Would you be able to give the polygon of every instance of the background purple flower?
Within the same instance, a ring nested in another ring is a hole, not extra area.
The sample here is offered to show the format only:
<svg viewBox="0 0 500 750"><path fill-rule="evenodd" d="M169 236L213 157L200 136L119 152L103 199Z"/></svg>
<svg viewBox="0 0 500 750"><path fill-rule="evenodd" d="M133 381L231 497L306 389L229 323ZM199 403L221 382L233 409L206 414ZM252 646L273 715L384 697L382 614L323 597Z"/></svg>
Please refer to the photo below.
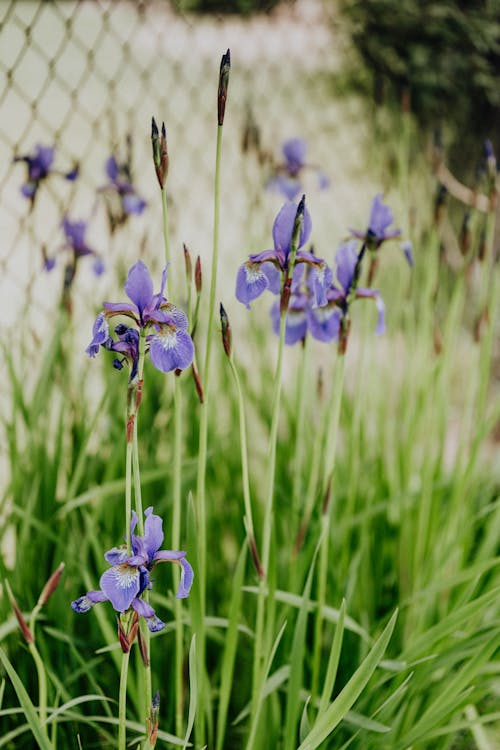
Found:
<svg viewBox="0 0 500 750"><path fill-rule="evenodd" d="M374 250L378 249L383 242L389 239L395 238L401 234L401 230L396 228L389 229L394 220L392 213L389 207L382 202L382 194L378 193L375 197L372 203L368 225L367 229L363 231L351 229L351 235L366 242L368 248Z"/></svg>
<svg viewBox="0 0 500 750"><path fill-rule="evenodd" d="M58 174L64 177L68 180L73 181L78 177L78 167L74 167L71 171L64 173L57 170L52 167L54 161L55 153L54 147L37 144L32 154L14 157L15 162L24 162L27 167L27 179L20 189L22 194L33 202L41 182L51 174Z"/></svg>
<svg viewBox="0 0 500 750"><path fill-rule="evenodd" d="M315 172L317 177L317 182L319 189L326 189L329 185L329 179L325 173L315 166L306 163L307 143L304 139L295 137L285 141L282 146L282 150L284 161L275 167L275 175L267 182L266 187L277 191L292 202L303 190L303 186L300 178L301 174L304 170L311 170Z"/></svg>

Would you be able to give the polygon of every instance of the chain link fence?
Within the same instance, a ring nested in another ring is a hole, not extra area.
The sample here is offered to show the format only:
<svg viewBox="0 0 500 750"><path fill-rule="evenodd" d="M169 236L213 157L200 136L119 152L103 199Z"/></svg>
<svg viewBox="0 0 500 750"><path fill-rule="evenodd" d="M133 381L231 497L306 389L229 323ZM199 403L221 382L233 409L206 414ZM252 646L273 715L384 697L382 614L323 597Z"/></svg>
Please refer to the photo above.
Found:
<svg viewBox="0 0 500 750"><path fill-rule="evenodd" d="M54 311L64 272L62 218L89 221L86 242L101 256L107 270L124 269L141 253L153 264L161 265L161 206L151 158L150 125L152 115L166 124L171 166L168 181L172 251L180 267L183 241L206 262L210 258L213 202L212 196L216 127L216 93L220 56L230 46L232 65L224 138L221 250L222 268L232 280L242 257L269 239L272 219L282 199L263 190L272 160L279 160L282 140L296 135L308 139L310 159L332 177L331 190L322 194L312 185L309 202L320 204L316 228L327 221L330 236L336 221L340 234L355 217L354 206L362 217L368 205L359 205L359 179L364 176L353 147L355 127L362 131L355 100L337 101L333 95L332 79L346 50L332 3L310 0L278 5L272 12L249 17L181 15L166 1L57 2L4 0L0 6L0 168L0 298L2 302L2 326L10 331L30 306L29 327L36 337L42 337ZM111 232L105 200L106 161L112 153L120 163L129 159L134 186L147 205L141 215L133 215ZM55 147L54 169L64 173L79 165L79 178L73 182L55 174L43 181L33 203L19 192L27 173L26 163L13 159L32 153L37 144ZM83 266L74 286L75 306L84 305L88 316L117 285L117 274L105 273L97 279ZM271 156L263 167L254 154L241 152L245 132L253 122L258 126L262 150ZM55 269L44 271L43 260L55 257Z"/></svg>

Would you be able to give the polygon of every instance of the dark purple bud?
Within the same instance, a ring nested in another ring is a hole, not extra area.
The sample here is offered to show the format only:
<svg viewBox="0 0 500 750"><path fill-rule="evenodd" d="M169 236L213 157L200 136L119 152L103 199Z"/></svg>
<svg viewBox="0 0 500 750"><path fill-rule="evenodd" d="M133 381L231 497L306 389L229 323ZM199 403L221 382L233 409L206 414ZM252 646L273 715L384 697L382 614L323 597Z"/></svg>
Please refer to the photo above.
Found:
<svg viewBox="0 0 500 750"><path fill-rule="evenodd" d="M231 357L231 329L228 317L226 312L221 302L220 305L220 315L222 334L222 341L225 352L229 359Z"/></svg>
<svg viewBox="0 0 500 750"><path fill-rule="evenodd" d="M192 278L192 264L191 257L189 249L186 244L183 244L183 248L185 265L186 277L189 285L191 284Z"/></svg>
<svg viewBox="0 0 500 750"><path fill-rule="evenodd" d="M34 642L34 638L19 607L11 590L10 586L6 581L6 586L10 602L15 615L21 630L24 638L27 643L30 644Z"/></svg>
<svg viewBox="0 0 500 750"><path fill-rule="evenodd" d="M300 239L304 223L305 205L305 195L303 195L297 207L292 235L291 244L291 248L298 248L300 244Z"/></svg>
<svg viewBox="0 0 500 750"><path fill-rule="evenodd" d="M468 209L464 214L464 215L460 232L459 239L459 247L461 252L463 256L466 256L471 248L472 236L470 224L471 220L471 215Z"/></svg>
<svg viewBox="0 0 500 750"><path fill-rule="evenodd" d="M146 641L141 631L142 630L138 630L138 642L141 658L145 667L149 667L150 663L149 655Z"/></svg>
<svg viewBox="0 0 500 750"><path fill-rule="evenodd" d="M192 367L192 371L196 389L198 397L200 403L204 403L204 394L203 387L199 373L193 360Z"/></svg>
<svg viewBox="0 0 500 750"><path fill-rule="evenodd" d="M222 127L224 120L226 102L230 69L231 64L230 57L230 50L228 49L226 53L222 56L219 75L218 98L218 125Z"/></svg>
<svg viewBox="0 0 500 750"><path fill-rule="evenodd" d="M165 125L163 121L162 125L160 146L161 150L161 170L162 174L163 182L165 182L167 178L169 167L169 161L167 144L166 131Z"/></svg>
<svg viewBox="0 0 500 750"><path fill-rule="evenodd" d="M195 286L197 294L201 294L202 288L202 275L201 260L199 254L196 259L195 270Z"/></svg>
<svg viewBox="0 0 500 750"><path fill-rule="evenodd" d="M62 572L64 570L65 564L63 561L57 568L54 572L49 578L43 588L39 598L38 603L41 606L45 605L49 598L53 594L59 583Z"/></svg>

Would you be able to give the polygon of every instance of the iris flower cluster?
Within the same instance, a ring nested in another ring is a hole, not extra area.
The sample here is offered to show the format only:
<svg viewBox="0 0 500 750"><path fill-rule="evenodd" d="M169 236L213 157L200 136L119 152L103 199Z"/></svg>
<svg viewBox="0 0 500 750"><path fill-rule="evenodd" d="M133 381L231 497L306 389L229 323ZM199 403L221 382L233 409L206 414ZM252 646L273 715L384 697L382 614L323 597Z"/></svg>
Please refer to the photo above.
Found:
<svg viewBox="0 0 500 750"><path fill-rule="evenodd" d="M194 345L188 330L188 320L184 312L167 301L163 294L167 277L167 266L163 271L160 292L153 294L153 283L146 265L140 259L130 268L125 286L125 290L131 302L122 302L116 303L104 302L103 309L94 322L92 339L85 352L91 357L95 357L101 346L120 355L113 363L115 369L122 369L125 361L130 366L130 383L137 376L140 330L146 334L146 346L152 363L159 371L166 372L178 369L184 369L191 364L194 354ZM118 316L130 318L135 323L133 327L119 323L114 330L116 340L109 334L108 319Z"/></svg>
<svg viewBox="0 0 500 750"><path fill-rule="evenodd" d="M111 155L106 161L105 169L108 180L98 191L103 195L106 201L109 222L112 230L124 223L129 215L141 215L148 203L137 193L132 181L132 173L129 160L119 163L115 156Z"/></svg>
<svg viewBox="0 0 500 750"><path fill-rule="evenodd" d="M306 159L307 149L307 142L301 138L291 138L283 143L282 150L284 161L275 167L275 174L267 183L266 187L279 192L288 200L293 201L303 190L301 178L306 170L315 172L319 189L324 189L328 187L330 183L328 176L320 169L307 163Z"/></svg>
<svg viewBox="0 0 500 750"><path fill-rule="evenodd" d="M140 617L144 617L151 632L158 632L166 626L156 614L154 609L143 597L144 593L152 589L153 581L150 574L157 563L167 561L179 565L181 569L181 577L175 598L187 598L195 575L184 551L160 550L164 538L162 517L153 514L153 507L148 507L145 512L144 536L134 534L137 523L137 513L133 512L130 526L131 542L131 555L125 546L119 548L115 547L105 553L104 557L111 567L100 577L100 589L88 592L71 603L72 609L79 614L88 612L95 604L106 601L111 603L115 611L122 614L132 610Z"/></svg>
<svg viewBox="0 0 500 750"><path fill-rule="evenodd" d="M27 179L20 189L23 196L30 200L33 205L38 190L42 182L52 174L57 174L70 181L74 181L78 176L79 172L77 166L67 172L61 172L53 167L55 155L55 151L54 147L37 144L33 152L29 154L14 157L14 162L25 162L27 169Z"/></svg>
<svg viewBox="0 0 500 750"><path fill-rule="evenodd" d="M363 260L367 251L376 252L385 241L400 236L401 231L393 226L393 215L379 193L373 201L367 229L363 231L351 230L352 236L363 241L359 251L357 242L353 240L341 244L337 251L335 261L335 275L325 263L310 252L298 249L292 276L285 328L285 343L291 345L304 340L308 333L315 339L323 342L338 341L339 353L345 353L350 326L350 306L355 299L372 299L376 305L378 316L375 334L382 334L385 330L385 305L379 292L370 286L360 287L360 280ZM278 295L282 289L283 277L286 273L295 218L299 209L291 202L284 205L275 220L273 228L274 249L250 256L238 271L236 283L236 298L247 307L267 289ZM311 229L311 220L306 208L299 243L299 249L309 240ZM281 300L274 303L271 310L273 330L279 334L282 307ZM410 265L414 263L410 243L404 243L403 249Z"/></svg>
<svg viewBox="0 0 500 750"><path fill-rule="evenodd" d="M276 295L282 292L282 284L288 273L291 256L291 246L297 212L303 207L303 221L298 241L298 248L295 258L295 267L305 263L311 267L313 293L315 305L325 304L325 294L329 279L329 270L324 261L311 253L301 249L309 239L312 227L311 217L302 200L298 207L294 202L287 202L279 212L274 222L272 233L275 248L248 256L249 260L239 268L236 283L236 298L249 309L250 302L257 298L267 289Z"/></svg>

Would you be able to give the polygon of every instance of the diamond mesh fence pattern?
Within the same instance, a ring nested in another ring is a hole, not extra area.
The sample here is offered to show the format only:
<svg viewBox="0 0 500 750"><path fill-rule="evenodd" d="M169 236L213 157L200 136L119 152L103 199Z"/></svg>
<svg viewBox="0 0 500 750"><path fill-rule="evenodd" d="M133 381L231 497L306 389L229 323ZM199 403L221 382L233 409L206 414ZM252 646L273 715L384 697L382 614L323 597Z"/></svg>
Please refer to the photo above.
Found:
<svg viewBox="0 0 500 750"><path fill-rule="evenodd" d="M212 194L216 129L216 92L220 56L230 46L232 65L224 138L221 252L223 270L232 281L240 259L269 240L272 218L283 199L263 194L266 171L251 154L242 155L242 136L251 116L259 125L263 148L279 160L282 139L298 135L308 139L310 159L332 175L332 191L327 197L314 188L308 202L323 202L330 235L337 219L340 233L354 216L345 207L356 204L358 171L351 145L356 105L334 103L330 73L337 71L341 52L330 5L311 0L279 6L274 12L248 18L179 15L167 2L52 2L3 0L0 6L0 222L2 241L0 251L0 293L3 329L12 329L29 307L29 330L37 337L43 336L60 292L64 272L62 218L89 221L87 243L100 254L108 270L118 268L121 273L142 253L153 264L161 265L161 207L151 159L150 116L166 123L170 160L168 185L173 256L180 260L183 241L206 262L210 257L213 203ZM131 216L125 224L111 233L101 189L107 179L104 166L111 153L124 161L129 137L134 185L149 205L141 216ZM32 207L19 190L26 178L26 165L13 159L31 153L37 144L55 146L54 168L65 173L78 163L80 177L72 183L55 174L43 182ZM97 280L83 265L74 290L74 306L84 305L88 317L117 284L117 273L105 273ZM43 257L56 257L56 267L50 274L43 270Z"/></svg>

